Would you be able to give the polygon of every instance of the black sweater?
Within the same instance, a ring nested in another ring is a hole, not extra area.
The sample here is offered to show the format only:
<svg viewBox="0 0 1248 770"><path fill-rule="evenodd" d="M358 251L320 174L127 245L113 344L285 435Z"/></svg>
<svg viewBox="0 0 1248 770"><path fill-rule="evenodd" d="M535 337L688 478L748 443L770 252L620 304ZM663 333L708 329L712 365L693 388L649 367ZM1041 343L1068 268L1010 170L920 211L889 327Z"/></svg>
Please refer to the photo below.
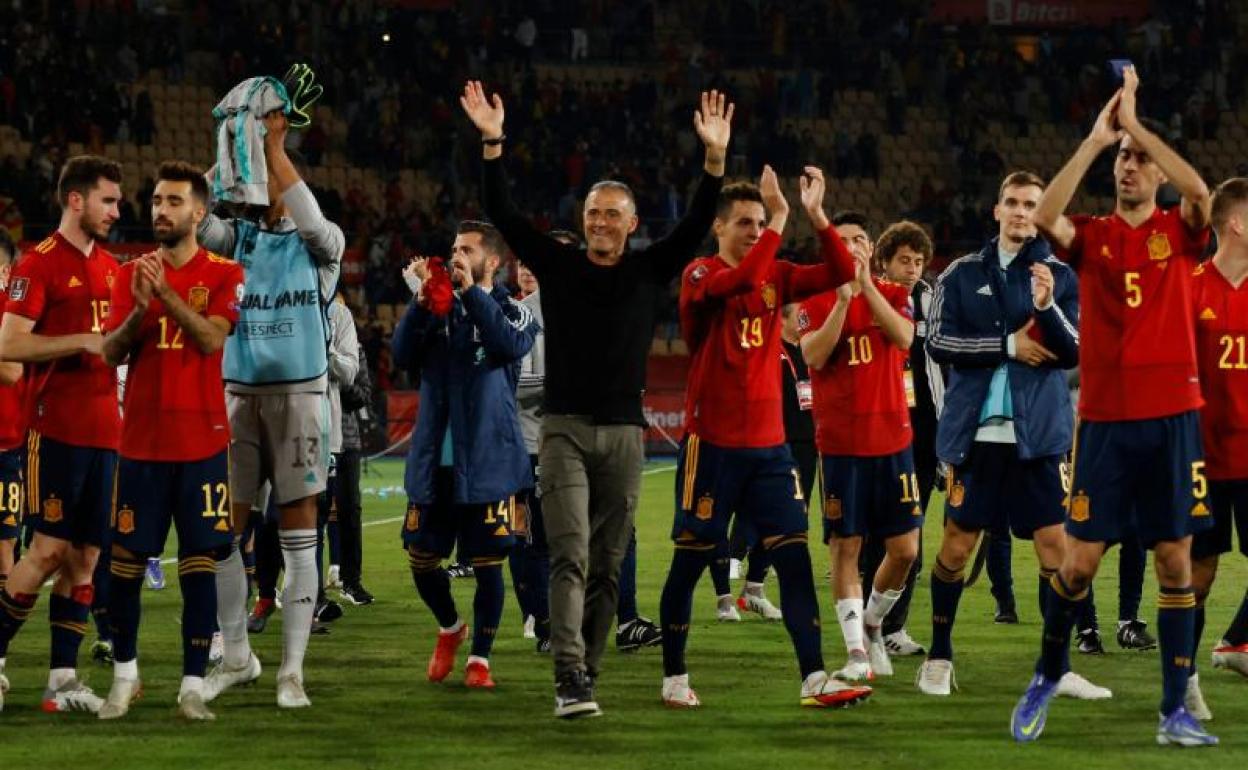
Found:
<svg viewBox="0 0 1248 770"><path fill-rule="evenodd" d="M585 249L563 244L540 232L516 210L508 192L502 160L484 161L483 198L485 211L517 257L533 272L540 284L546 348L545 411L552 414L589 416L595 423L646 425L642 407L648 355L654 331L656 306L667 297L669 284L694 257L713 220L722 178L704 174L686 214L669 234L641 250L626 250L617 264L603 267L590 261Z"/></svg>

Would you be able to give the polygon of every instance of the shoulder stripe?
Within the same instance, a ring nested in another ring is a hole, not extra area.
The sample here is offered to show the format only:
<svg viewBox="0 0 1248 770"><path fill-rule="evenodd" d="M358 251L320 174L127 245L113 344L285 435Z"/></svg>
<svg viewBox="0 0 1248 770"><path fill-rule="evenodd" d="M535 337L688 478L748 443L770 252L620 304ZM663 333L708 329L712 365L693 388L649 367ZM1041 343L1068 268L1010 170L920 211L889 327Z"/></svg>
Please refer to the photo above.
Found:
<svg viewBox="0 0 1248 770"><path fill-rule="evenodd" d="M46 254L54 248L56 241L54 237L49 236L34 247L34 251L41 254Z"/></svg>

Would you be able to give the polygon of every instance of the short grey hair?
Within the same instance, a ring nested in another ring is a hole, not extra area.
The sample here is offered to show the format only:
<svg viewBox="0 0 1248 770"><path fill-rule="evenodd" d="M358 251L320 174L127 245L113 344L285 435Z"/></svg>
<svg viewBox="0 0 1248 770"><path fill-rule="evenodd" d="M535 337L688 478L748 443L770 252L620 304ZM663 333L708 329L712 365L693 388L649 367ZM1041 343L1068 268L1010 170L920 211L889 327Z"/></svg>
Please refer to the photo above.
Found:
<svg viewBox="0 0 1248 770"><path fill-rule="evenodd" d="M590 187L589 195L602 190L613 190L621 192L625 194L635 211L637 207L635 195L628 185L618 180L601 180Z"/></svg>

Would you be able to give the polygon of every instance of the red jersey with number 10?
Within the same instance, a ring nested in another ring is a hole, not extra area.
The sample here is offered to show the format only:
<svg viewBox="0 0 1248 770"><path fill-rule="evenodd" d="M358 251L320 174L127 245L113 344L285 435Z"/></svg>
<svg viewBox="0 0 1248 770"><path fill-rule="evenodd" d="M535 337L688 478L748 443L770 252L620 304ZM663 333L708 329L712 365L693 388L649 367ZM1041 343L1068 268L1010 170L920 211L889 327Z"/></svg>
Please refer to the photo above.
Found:
<svg viewBox="0 0 1248 770"><path fill-rule="evenodd" d="M801 266L782 260L771 262L756 285L743 292L717 297L709 290L717 274L734 269L718 256L698 258L688 265L682 277L680 304L681 329L692 355L686 398L685 429L713 445L730 448L760 448L784 445L782 374L778 364L782 347L782 308L786 303L800 300L852 278L851 262L832 227L818 234L823 244L825 263ZM766 228L753 248L768 251L767 258L772 260L781 243L777 233Z"/></svg>
<svg viewBox="0 0 1248 770"><path fill-rule="evenodd" d="M1235 288L1212 262L1207 262L1196 269L1193 278L1193 302L1202 393L1205 401L1201 421L1208 477L1215 480L1248 479L1248 280Z"/></svg>
<svg viewBox="0 0 1248 770"><path fill-rule="evenodd" d="M221 351L203 354L158 299L151 299L130 357L125 394L121 456L133 459L151 461L195 461L210 457L226 449L230 437L225 405ZM218 316L233 326L236 322L244 275L242 266L202 249L178 270L164 263L166 282L192 310L206 317ZM135 262L124 264L114 286L111 311L105 325L109 332L122 325L135 306L131 285Z"/></svg>
<svg viewBox="0 0 1248 770"><path fill-rule="evenodd" d="M1082 418L1095 421L1122 421L1164 417L1200 408L1202 402L1197 371L1191 292L1192 273L1208 242L1209 230L1192 231L1183 220L1179 206L1165 211L1158 207L1149 219L1134 228L1116 214L1104 217L1071 216L1077 234L1069 250L1069 259L1080 275L1081 389L1079 411Z"/></svg>
<svg viewBox="0 0 1248 770"><path fill-rule="evenodd" d="M114 257L94 243L89 254L85 254L57 232L26 252L12 272L5 311L34 321L34 335L61 336L101 332L118 266ZM57 441L76 446L115 449L121 432L115 370L106 364L101 356L83 353L41 363L24 365L26 396L34 411L28 414L31 429Z"/></svg>
<svg viewBox="0 0 1248 770"><path fill-rule="evenodd" d="M839 341L822 368L810 368L813 391L817 450L823 455L874 457L892 455L911 445L913 434L904 383L904 365L908 352L890 342L874 318L866 299L860 293L851 299ZM798 330L803 337L821 328L838 302L836 292L827 292L805 302L798 312ZM902 285L873 278L880 292L893 308L909 319L913 317L910 292Z"/></svg>

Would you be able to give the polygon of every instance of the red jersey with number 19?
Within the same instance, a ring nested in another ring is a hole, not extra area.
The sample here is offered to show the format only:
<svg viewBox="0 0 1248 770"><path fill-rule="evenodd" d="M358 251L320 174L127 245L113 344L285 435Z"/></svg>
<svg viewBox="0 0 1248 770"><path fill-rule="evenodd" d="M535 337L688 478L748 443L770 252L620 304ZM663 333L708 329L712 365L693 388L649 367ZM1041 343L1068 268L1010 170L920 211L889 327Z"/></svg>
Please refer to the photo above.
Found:
<svg viewBox="0 0 1248 770"><path fill-rule="evenodd" d="M1193 232L1182 219L1179 206L1165 211L1158 207L1149 219L1134 228L1116 214L1104 217L1073 216L1076 234L1069 251L1069 261L1080 273L1081 392L1079 410L1084 420L1119 421L1158 418L1200 408L1202 402L1196 362L1194 319L1191 309L1191 277L1209 239L1209 229Z"/></svg>
<svg viewBox="0 0 1248 770"><path fill-rule="evenodd" d="M1202 394L1206 402L1200 414L1208 477L1217 480L1248 479L1248 280L1236 289L1214 263L1208 262L1196 268L1193 277L1193 297Z"/></svg>
<svg viewBox="0 0 1248 770"><path fill-rule="evenodd" d="M773 259L780 246L780 236L766 228L743 263L735 269L718 256L699 258L688 265L682 277L680 303L681 330L693 356L686 393L686 430L713 445L728 448L765 448L785 444L781 371L777 364L782 346L781 331L783 306L852 279L852 260L832 228L820 232L825 262L803 266ZM752 281L750 260L764 259L764 270Z"/></svg>
<svg viewBox="0 0 1248 770"><path fill-rule="evenodd" d="M26 418L22 394L22 379L12 385L0 385L0 451L6 451L24 446L26 438ZM0 296L0 320L3 316L7 294Z"/></svg>
<svg viewBox="0 0 1248 770"><path fill-rule="evenodd" d="M903 369L908 353L889 341L874 318L866 299L860 293L851 299L839 341L822 368L810 368L813 392L817 450L823 455L871 457L887 456L901 451L912 443L913 434L905 391ZM798 330L803 337L821 328L838 302L836 292L827 292L806 301L798 312ZM907 318L913 317L909 291L902 285L873 278L878 289L891 306Z"/></svg>
<svg viewBox="0 0 1248 770"><path fill-rule="evenodd" d="M114 257L94 243L89 254L84 254L57 231L25 254L12 272L5 311L34 321L33 334L55 336L102 332L112 286L119 267ZM95 354L81 354L36 364L24 364L26 396L34 410L28 415L31 429L54 440L81 447L116 449L120 431L120 423L115 370Z"/></svg>
<svg viewBox="0 0 1248 770"><path fill-rule="evenodd" d="M200 351L157 298L151 299L130 358L125 395L123 429L120 452L123 457L148 461L192 461L206 459L226 449L230 438L225 406L221 350L207 355ZM192 310L206 317L217 316L227 321L232 328L236 321L244 276L242 266L202 249L178 270L164 263L166 283ZM105 326L110 332L120 326L135 307L131 284L135 263L124 264L113 289L112 308Z"/></svg>

